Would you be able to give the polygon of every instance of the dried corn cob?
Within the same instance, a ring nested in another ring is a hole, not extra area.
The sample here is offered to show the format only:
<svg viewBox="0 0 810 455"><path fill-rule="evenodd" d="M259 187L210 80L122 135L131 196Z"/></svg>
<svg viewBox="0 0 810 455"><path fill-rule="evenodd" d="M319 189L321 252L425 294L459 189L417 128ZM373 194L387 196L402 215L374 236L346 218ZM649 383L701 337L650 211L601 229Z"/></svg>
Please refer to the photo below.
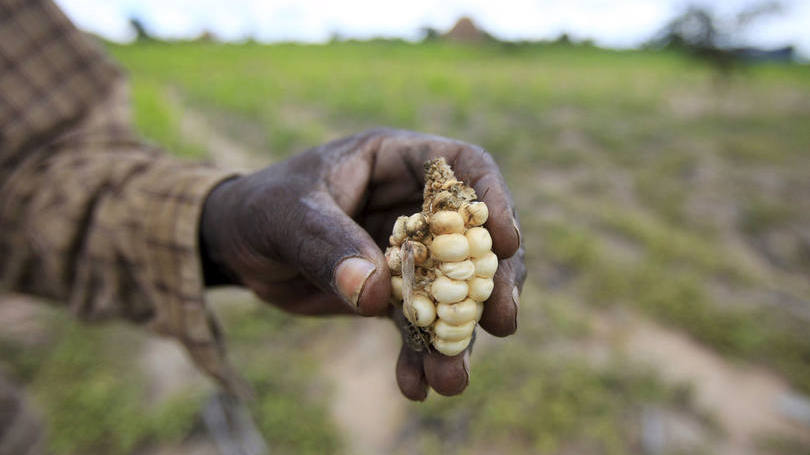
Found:
<svg viewBox="0 0 810 455"><path fill-rule="evenodd" d="M497 258L491 250L492 242L489 232L482 226L488 218L488 209L485 203L476 201L476 194L472 188L457 180L452 170L443 157L425 163L426 179L422 212L397 218L385 255L392 275L393 301L402 311L408 322L417 348L433 348L446 355L457 355L469 345L476 325L483 311L483 302L487 300L493 289L493 279L498 263Z"/></svg>

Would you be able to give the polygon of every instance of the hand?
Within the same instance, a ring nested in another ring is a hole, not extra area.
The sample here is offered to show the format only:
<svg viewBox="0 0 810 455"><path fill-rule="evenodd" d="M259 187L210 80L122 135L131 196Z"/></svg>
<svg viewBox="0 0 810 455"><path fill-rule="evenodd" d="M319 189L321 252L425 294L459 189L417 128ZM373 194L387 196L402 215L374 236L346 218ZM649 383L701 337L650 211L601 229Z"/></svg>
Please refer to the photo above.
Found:
<svg viewBox="0 0 810 455"><path fill-rule="evenodd" d="M406 131L384 129L369 131L323 145L252 174L226 181L217 186L206 200L201 221L201 247L207 284L241 284L253 290L259 297L291 312L302 314L352 313L369 316L389 313L390 277L381 248L385 247L396 216L420 212L424 179L423 162L443 155L461 180L473 186L481 200L487 203L490 215L486 225L493 239L493 250L500 258L493 294L485 304L480 326L498 337L514 333L517 327L518 295L526 275L520 237L511 196L492 157L479 147L454 140ZM460 394L469 382L469 351L450 358L437 353L418 353L403 345L396 368L399 387L409 399L424 400L428 385L443 395Z"/></svg>

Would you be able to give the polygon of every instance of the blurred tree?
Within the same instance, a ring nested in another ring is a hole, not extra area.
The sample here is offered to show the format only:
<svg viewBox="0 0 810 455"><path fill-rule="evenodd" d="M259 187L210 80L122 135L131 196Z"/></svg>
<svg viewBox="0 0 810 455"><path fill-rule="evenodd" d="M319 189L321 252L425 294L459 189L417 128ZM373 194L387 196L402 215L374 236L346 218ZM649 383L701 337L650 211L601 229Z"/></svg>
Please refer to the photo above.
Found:
<svg viewBox="0 0 810 455"><path fill-rule="evenodd" d="M441 33L436 29L430 26L425 26L420 29L423 35L422 42L431 42L438 41L441 37Z"/></svg>
<svg viewBox="0 0 810 455"><path fill-rule="evenodd" d="M143 23L139 18L135 17L129 17L129 23L131 27L132 27L136 34L136 41L140 42L147 41L154 41L155 39L146 29Z"/></svg>
<svg viewBox="0 0 810 455"><path fill-rule="evenodd" d="M340 31L334 30L330 33L329 43L332 44L338 43L346 41L346 39L342 34Z"/></svg>
<svg viewBox="0 0 810 455"><path fill-rule="evenodd" d="M568 33L566 32L562 32L553 42L554 44L563 45L571 45L572 41Z"/></svg>
<svg viewBox="0 0 810 455"><path fill-rule="evenodd" d="M745 26L754 20L764 16L783 12L784 10L782 4L777 1L766 1L761 3L757 3L738 13L736 18L738 27Z"/></svg>
<svg viewBox="0 0 810 455"><path fill-rule="evenodd" d="M200 43L214 43L219 41L219 40L215 33L209 30L205 29L194 39L192 41Z"/></svg>
<svg viewBox="0 0 810 455"><path fill-rule="evenodd" d="M736 59L732 51L721 46L723 38L716 24L716 20L710 11L702 7L690 6L681 14L673 19L648 43L648 47L671 49L688 52L695 57L711 65L723 80L728 78L736 63Z"/></svg>
<svg viewBox="0 0 810 455"><path fill-rule="evenodd" d="M741 41L741 35L745 28L759 18L782 11L781 3L774 1L768 1L755 4L737 13L735 19L725 21L714 15L712 11L702 6L690 6L668 23L646 43L644 47L660 49L672 49L685 51L714 67L722 78L726 79L734 69L738 67L738 63L748 55L744 50L736 47Z"/></svg>
<svg viewBox="0 0 810 455"><path fill-rule="evenodd" d="M590 38L586 38L578 43L582 46L589 47L596 47L596 44L594 40Z"/></svg>

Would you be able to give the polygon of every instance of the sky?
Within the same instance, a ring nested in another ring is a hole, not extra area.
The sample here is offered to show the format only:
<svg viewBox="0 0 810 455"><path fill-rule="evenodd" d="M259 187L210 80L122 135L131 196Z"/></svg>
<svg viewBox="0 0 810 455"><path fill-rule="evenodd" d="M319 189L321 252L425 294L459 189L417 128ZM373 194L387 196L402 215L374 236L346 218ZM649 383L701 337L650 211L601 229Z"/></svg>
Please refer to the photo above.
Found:
<svg viewBox="0 0 810 455"><path fill-rule="evenodd" d="M663 26L667 21L690 4L705 5L726 18L760 0L572 0L452 0L438 1L414 0L391 2L378 0L55 0L81 28L116 41L127 42L135 36L128 23L128 17L139 16L151 33L164 38L193 38L207 29L223 40L240 40L250 37L267 42L283 41L326 42L335 34L348 38L397 37L413 40L421 38L421 28L427 26L443 31L449 29L460 16L469 16L481 27L501 39L551 39L565 32L576 39L592 39L600 46L626 48L638 46ZM782 0L782 12L761 19L745 30L739 44L772 47L794 44L805 59L810 58L810 0Z"/></svg>

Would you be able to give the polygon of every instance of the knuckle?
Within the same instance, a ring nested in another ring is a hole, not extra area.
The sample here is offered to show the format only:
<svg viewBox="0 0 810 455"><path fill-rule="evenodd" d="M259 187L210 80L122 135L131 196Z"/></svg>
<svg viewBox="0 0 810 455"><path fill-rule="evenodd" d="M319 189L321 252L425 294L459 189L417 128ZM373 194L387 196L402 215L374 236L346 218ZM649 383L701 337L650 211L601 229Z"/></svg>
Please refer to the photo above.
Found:
<svg viewBox="0 0 810 455"><path fill-rule="evenodd" d="M395 132L396 130L390 127L379 126L381 127L375 127L367 129L357 135L364 138L369 138L377 136L389 135Z"/></svg>
<svg viewBox="0 0 810 455"><path fill-rule="evenodd" d="M494 159L492 155L487 150L482 147L478 145L472 144L466 144L466 147L463 148L463 152L471 156L477 157L484 165L493 167L497 167Z"/></svg>

